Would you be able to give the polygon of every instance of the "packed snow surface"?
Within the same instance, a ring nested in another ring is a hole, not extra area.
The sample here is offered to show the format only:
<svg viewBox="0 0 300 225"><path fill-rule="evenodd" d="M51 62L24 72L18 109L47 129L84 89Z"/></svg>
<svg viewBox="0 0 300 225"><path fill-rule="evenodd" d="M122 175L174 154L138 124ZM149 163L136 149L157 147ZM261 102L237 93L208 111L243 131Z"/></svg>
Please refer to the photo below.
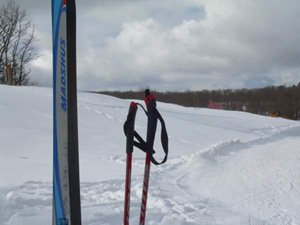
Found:
<svg viewBox="0 0 300 225"><path fill-rule="evenodd" d="M300 123L280 118L265 117L242 112L189 108L158 102L158 108L165 119L169 136L169 159L166 164L158 167L152 166L151 171L146 225L300 225ZM0 86L0 221L0 225L31 225L52 224L52 113L52 90L47 88L27 87L14 87ZM84 225L122 225L123 211L125 164L125 137L123 131L123 124L127 115L130 100L123 100L107 96L87 93L78 93L79 140L82 216ZM144 167L144 154L135 149L133 166L131 204L131 224L138 224ZM146 125L146 117L139 108L136 123L137 131L145 137ZM163 156L158 137L155 148L157 152L155 156L159 158Z"/></svg>

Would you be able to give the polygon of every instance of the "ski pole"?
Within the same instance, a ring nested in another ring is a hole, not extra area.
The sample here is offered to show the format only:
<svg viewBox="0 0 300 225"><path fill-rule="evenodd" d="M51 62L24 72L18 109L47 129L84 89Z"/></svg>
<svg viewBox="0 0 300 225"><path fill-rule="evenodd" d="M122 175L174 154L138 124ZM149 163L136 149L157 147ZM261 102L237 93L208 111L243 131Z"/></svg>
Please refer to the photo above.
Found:
<svg viewBox="0 0 300 225"><path fill-rule="evenodd" d="M127 137L126 142L126 151L127 155L126 164L126 172L125 191L124 212L123 224L125 225L129 225L130 209L130 200L131 184L131 180L132 160L132 155L134 143L134 127L135 119L137 108L137 104L133 102L131 102L129 109L129 110L126 123L124 125L124 130L126 134ZM125 128L126 125L126 130Z"/></svg>
<svg viewBox="0 0 300 225"><path fill-rule="evenodd" d="M157 124L157 118L155 115L156 103L154 95L150 94L148 88L145 92L145 101L147 108L148 115L147 130L147 137L146 141L147 145L147 150L145 162L144 179L143 184L142 199L140 213L140 220L139 225L143 225L145 224L146 214L147 205L148 191L150 172L150 167L151 163L150 159L151 151L153 148L156 130Z"/></svg>
<svg viewBox="0 0 300 225"><path fill-rule="evenodd" d="M142 195L142 199L140 213L140 219L139 224L144 225L145 223L147 204L149 182L150 174L150 170L151 162L156 165L160 165L166 162L168 157L168 137L166 128L165 123L162 117L156 108L156 103L154 95L150 94L149 90L145 90L145 101L147 108L147 112L141 104L133 102L131 102L128 113L126 122L124 124L124 130L126 137L126 153L127 155L126 164L125 193L123 225L129 225L130 211L130 204L131 182L132 160L132 155L134 146L146 153L143 186ZM148 118L147 125L147 134L146 141L134 130L134 126L137 109L137 105L141 106ZM161 142L165 155L164 159L160 163L152 156L155 152L153 148L158 119L161 125Z"/></svg>

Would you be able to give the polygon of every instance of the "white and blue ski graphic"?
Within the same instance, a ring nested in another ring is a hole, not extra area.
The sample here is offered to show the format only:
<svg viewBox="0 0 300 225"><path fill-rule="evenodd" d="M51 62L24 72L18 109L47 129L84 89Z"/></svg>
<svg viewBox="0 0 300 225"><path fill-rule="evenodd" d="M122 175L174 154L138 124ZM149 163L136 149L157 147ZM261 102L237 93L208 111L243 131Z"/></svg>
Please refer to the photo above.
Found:
<svg viewBox="0 0 300 225"><path fill-rule="evenodd" d="M53 102L54 102L53 113L54 122L53 127L53 194L53 225L81 225L79 174L78 151L77 109L76 66L76 21L75 4L74 0L52 0L52 19L53 41L53 91L54 95Z"/></svg>

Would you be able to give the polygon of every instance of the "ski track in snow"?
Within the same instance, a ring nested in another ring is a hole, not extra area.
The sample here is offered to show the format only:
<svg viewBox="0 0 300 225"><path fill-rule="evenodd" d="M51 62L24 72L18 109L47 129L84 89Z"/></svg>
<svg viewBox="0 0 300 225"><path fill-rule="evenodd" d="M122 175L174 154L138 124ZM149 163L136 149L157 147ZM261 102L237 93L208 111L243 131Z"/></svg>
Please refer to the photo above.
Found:
<svg viewBox="0 0 300 225"><path fill-rule="evenodd" d="M244 197L232 203L229 208L235 211L241 211L240 208L246 208L245 214L248 215L248 220L241 222L241 220L222 223L221 224L278 224L297 225L296 221L300 221L300 216L297 210L300 205L300 198L299 183L297 187L287 173L284 172L282 168L275 164L274 160L267 157L267 162L276 168L277 173L274 177L275 182L271 186L266 187L263 190L259 189ZM181 160L173 159L173 165L169 161L169 166L171 169L178 168L178 164L186 165L198 160L202 156L210 161L216 162L231 154L242 150L244 151L250 148L254 145L262 145L274 142L275 140L284 139L290 136L299 136L300 132L300 127L285 127L269 137L257 139L248 143L242 143L238 140L231 140L217 144L213 146L203 153L197 152L187 156L181 157ZM179 190L178 193L187 196L197 196L192 193L188 186L184 186L182 183L186 176L190 172L186 172L177 179L175 186ZM217 181L215 186L220 188L225 178L223 170L220 177ZM208 224L219 224L216 220L218 215L216 213L212 216L213 220L208 222ZM229 207L227 206L219 206L218 204L213 206L214 210L220 208L224 209ZM241 173L240 175L246 179L244 187L250 186L245 176ZM277 181L276 176L281 178L285 178L281 183ZM200 200L201 203L210 202L210 200ZM244 170L249 170L252 174L251 168L245 168L241 165ZM267 215L271 215L273 217L265 219ZM211 204L206 203L201 205L208 206ZM196 202L192 199L187 202ZM259 177L259 174L254 174L258 177ZM200 224L206 224L204 221ZM184 194L187 190L188 194ZM198 219L197 222L202 221ZM260 211L256 209L262 209ZM255 208L255 203L257 204Z"/></svg>
<svg viewBox="0 0 300 225"><path fill-rule="evenodd" d="M148 202L147 224L164 224L213 225L224 224L237 225L241 224L254 225L296 225L300 218L298 210L300 206L300 188L299 183L294 183L293 179L270 157L265 158L264 162L275 168L274 180L265 187L254 187L251 193L232 201L229 205L217 199L211 199L192 192L197 188L192 189L186 182L189 178L189 166L200 160L205 160L209 163L223 163L230 159L228 152L232 148L237 156L239 150L245 151L253 145L262 145L273 142L275 136L280 140L299 133L300 127L290 127L270 137L247 143L242 143L238 140L232 140L212 146L207 152L200 152L177 158L170 159L169 163L151 172L149 197ZM124 179L93 183L81 183L81 189L82 207L84 224L92 225L101 224L122 224L124 189ZM51 216L52 187L51 183L36 182L32 181L19 186L0 190L0 224L8 224L15 216L30 217L36 215L43 207ZM143 176L140 176L132 179L131 210L131 223L137 223L139 216ZM237 173L243 178L244 186L249 187L256 185L246 178L254 176L258 179L263 179L262 175L249 167L239 165ZM110 156L102 159L125 165L125 157L116 157ZM215 186L219 189L224 183L226 171L223 171ZM134 166L143 167L143 162L136 160ZM168 180L164 180L165 176L169 176Z"/></svg>

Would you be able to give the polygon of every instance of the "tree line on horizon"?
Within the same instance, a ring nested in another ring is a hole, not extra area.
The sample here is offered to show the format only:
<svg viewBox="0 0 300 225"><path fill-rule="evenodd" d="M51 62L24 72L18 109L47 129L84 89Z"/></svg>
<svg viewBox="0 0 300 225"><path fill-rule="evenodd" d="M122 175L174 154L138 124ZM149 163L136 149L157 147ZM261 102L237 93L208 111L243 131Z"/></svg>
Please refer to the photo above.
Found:
<svg viewBox="0 0 300 225"><path fill-rule="evenodd" d="M287 119L300 120L300 81L296 87L296 85L288 87L286 86L275 86L253 89L231 89L209 90L193 91L189 90L181 92L179 91L170 91L164 92L152 91L160 102L171 103L188 107L203 108L209 108L210 103L216 103L221 105L222 109L227 110L243 111L263 115L287 118ZM139 90L137 91L107 91L93 92L108 95L124 99L137 99L144 100L144 90Z"/></svg>

